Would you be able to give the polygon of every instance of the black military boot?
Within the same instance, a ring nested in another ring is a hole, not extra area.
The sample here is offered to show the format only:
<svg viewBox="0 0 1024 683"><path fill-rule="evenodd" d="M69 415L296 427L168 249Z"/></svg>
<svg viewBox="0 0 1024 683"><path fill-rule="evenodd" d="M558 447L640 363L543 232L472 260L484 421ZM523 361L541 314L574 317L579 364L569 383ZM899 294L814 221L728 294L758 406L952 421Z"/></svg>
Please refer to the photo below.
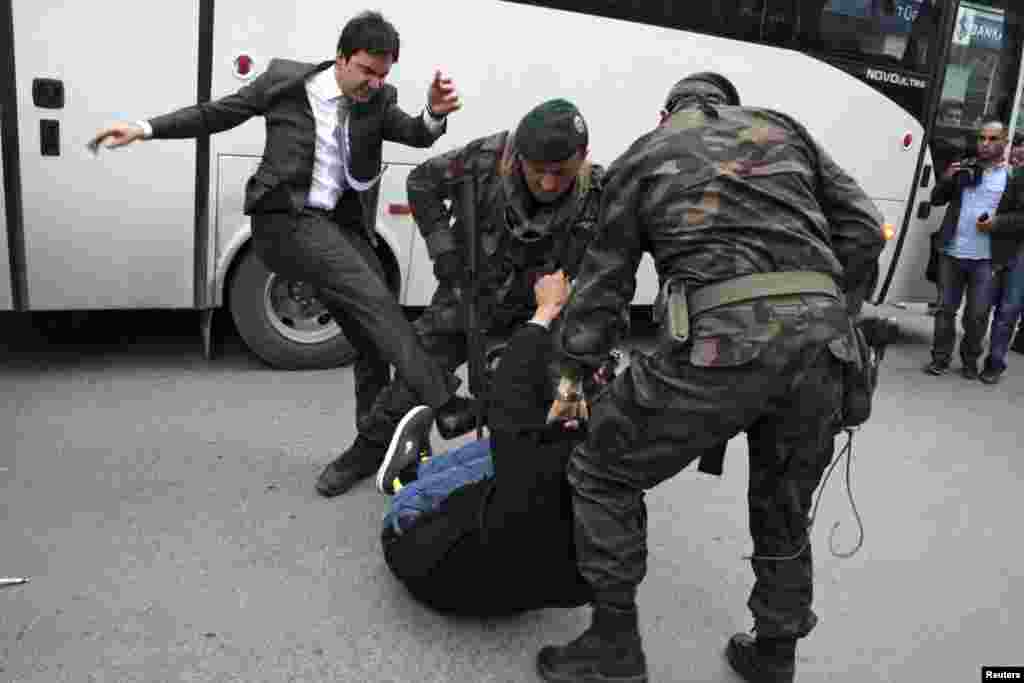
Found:
<svg viewBox="0 0 1024 683"><path fill-rule="evenodd" d="M725 654L732 668L746 680L751 683L793 683L795 672L795 652L796 638L771 639L758 637L756 639L745 633L737 633L729 640Z"/></svg>
<svg viewBox="0 0 1024 683"><path fill-rule="evenodd" d="M549 646L542 649L537 658L538 673L546 681L557 683L646 683L648 679L645 657L638 628L638 618L636 608L628 609L599 606L594 608L591 626L578 638L565 646Z"/></svg>
<svg viewBox="0 0 1024 683"><path fill-rule="evenodd" d="M460 396L455 396L445 404L437 409L435 423L439 433L446 440L454 439L473 430L477 427L476 400Z"/></svg>

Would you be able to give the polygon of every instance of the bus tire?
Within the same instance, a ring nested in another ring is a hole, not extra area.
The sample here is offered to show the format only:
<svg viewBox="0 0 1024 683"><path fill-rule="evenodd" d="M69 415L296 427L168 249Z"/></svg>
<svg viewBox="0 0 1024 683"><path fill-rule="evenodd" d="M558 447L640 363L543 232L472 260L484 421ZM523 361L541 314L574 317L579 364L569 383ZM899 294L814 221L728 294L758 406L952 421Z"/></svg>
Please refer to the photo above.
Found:
<svg viewBox="0 0 1024 683"><path fill-rule="evenodd" d="M229 302L231 314L239 334L251 351L273 368L289 370L324 369L347 365L355 360L357 353L338 325L315 296L315 289L306 283L289 281L269 271L253 249L247 249L234 271L229 288Z"/></svg>

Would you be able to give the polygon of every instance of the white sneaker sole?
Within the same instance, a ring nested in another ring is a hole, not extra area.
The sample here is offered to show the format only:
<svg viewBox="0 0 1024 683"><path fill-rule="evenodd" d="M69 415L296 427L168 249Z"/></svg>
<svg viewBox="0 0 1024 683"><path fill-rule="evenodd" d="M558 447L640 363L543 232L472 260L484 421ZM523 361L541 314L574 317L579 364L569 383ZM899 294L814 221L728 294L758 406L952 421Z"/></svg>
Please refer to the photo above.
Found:
<svg viewBox="0 0 1024 683"><path fill-rule="evenodd" d="M419 449L414 453L412 458L407 458L405 453L399 454L401 443L405 440L404 436L406 429L425 414L427 415L427 425L433 419L432 412L428 406L422 405L413 408L406 413L397 426L376 476L375 483L377 491L385 495L389 495L384 483L389 483L397 474L409 464L419 458ZM395 466L390 477L388 476L393 462Z"/></svg>

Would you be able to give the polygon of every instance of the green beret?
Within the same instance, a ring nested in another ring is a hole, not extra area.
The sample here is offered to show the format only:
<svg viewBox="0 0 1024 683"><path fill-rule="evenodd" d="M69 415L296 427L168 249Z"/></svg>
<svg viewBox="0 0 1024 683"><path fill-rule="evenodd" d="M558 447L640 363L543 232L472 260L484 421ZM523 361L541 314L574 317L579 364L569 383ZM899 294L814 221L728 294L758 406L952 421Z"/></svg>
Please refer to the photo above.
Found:
<svg viewBox="0 0 1024 683"><path fill-rule="evenodd" d="M516 129L514 144L518 153L527 160L542 162L558 162L563 161L574 155L580 147L586 147L588 142L588 132L586 124L578 109L571 103L563 99L555 99L540 104L524 116Z"/></svg>

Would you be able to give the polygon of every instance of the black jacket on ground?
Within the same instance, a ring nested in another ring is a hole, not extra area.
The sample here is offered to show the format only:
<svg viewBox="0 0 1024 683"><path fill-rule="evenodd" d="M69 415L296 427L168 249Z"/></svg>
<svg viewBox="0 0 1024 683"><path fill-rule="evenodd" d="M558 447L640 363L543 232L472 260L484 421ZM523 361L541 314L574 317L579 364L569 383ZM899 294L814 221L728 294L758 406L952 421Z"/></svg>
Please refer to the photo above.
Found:
<svg viewBox="0 0 1024 683"><path fill-rule="evenodd" d="M544 425L551 398L546 368L552 353L551 332L529 323L515 333L499 365L494 382L500 393L492 399L489 412L494 447L495 477L454 491L437 512L421 517L418 524L399 537L385 529L383 547L387 563L416 599L440 611L479 616L509 614L538 608L579 606L591 601L591 591L578 572L573 541L571 494L565 475L565 464L581 433L566 432L559 427Z"/></svg>

